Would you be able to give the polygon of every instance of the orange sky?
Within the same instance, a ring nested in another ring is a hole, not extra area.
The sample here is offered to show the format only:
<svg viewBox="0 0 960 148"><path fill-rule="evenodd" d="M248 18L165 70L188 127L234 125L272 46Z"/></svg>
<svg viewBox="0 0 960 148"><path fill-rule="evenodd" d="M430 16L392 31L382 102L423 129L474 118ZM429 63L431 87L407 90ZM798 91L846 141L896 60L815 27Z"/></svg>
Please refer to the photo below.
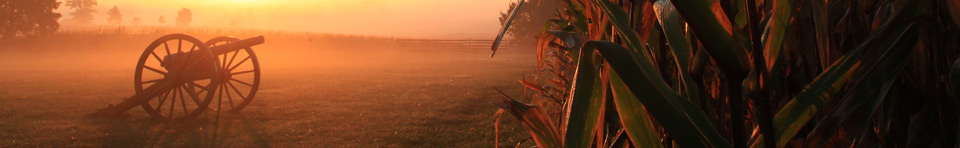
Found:
<svg viewBox="0 0 960 148"><path fill-rule="evenodd" d="M193 13L193 21L190 26L229 27L232 19L238 20L238 27L261 28L288 30L352 34L359 34L410 37L461 38L467 37L478 38L493 38L500 27L498 20L500 11L505 11L510 0L98 0L97 12L93 21L97 24L106 24L107 10L117 5L123 15L123 24L129 25L135 16L143 20L141 25L158 25L158 19L161 15L165 17L168 25L173 25L178 10L182 7L191 9ZM67 20L71 17L68 13L74 11L62 6L59 10L63 16L60 20L64 26L72 25Z"/></svg>

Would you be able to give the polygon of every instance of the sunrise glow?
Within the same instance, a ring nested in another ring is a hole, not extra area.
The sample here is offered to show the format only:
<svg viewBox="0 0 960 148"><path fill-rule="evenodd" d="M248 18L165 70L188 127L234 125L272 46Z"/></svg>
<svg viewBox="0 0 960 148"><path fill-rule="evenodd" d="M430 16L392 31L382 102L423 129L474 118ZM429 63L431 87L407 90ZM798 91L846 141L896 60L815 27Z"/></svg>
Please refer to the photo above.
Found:
<svg viewBox="0 0 960 148"><path fill-rule="evenodd" d="M498 22L499 12L505 10L510 0L471 0L467 1L433 0L406 0L402 1L390 0L200 0L99 0L96 8L100 13L116 5L124 15L127 25L134 16L144 20L142 25L160 25L157 20L162 15L168 20L174 20L180 7L193 10L194 20L190 26L209 27L232 27L297 31L394 36L426 37L491 38L500 27ZM106 24L106 15L95 15L93 23ZM66 14L73 11L62 5L57 11ZM62 25L69 27L71 23L62 21L70 18L61 16ZM238 22L234 27L230 22L234 19Z"/></svg>

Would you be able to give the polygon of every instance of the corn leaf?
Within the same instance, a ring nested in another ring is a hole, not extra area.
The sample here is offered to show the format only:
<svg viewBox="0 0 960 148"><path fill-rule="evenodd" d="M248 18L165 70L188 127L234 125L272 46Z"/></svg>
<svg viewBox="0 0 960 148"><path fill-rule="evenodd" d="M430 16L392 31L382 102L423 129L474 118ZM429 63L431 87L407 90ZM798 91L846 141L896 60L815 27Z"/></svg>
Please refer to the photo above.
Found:
<svg viewBox="0 0 960 148"><path fill-rule="evenodd" d="M952 89L949 89L952 93L954 97L949 103L951 103L955 105L960 105L960 102L958 102L960 98L960 59L957 59L952 65L949 72L948 73L948 83L951 88ZM957 132L957 141L960 141L960 128L958 128L956 132ZM960 114L960 109L953 109L954 114ZM956 143L954 147L960 147L960 143Z"/></svg>
<svg viewBox="0 0 960 148"><path fill-rule="evenodd" d="M531 105L529 105L510 99L505 98L498 101L493 102L493 104L505 110L513 115L526 127L527 127L537 145L544 147L555 147L557 148L562 147L563 143L561 141L560 134L555 127L554 129L555 124L547 113L538 107Z"/></svg>
<svg viewBox="0 0 960 148"><path fill-rule="evenodd" d="M954 95L960 98L960 59L957 59L953 64L948 75L949 79L949 84L952 88Z"/></svg>
<svg viewBox="0 0 960 148"><path fill-rule="evenodd" d="M725 14L718 1L714 0L671 0L678 12L685 20L694 33L700 40L704 48L714 60L726 76L733 78L743 78L750 69L750 64L746 49L742 41L735 40L734 35L733 26Z"/></svg>
<svg viewBox="0 0 960 148"><path fill-rule="evenodd" d="M608 17L610 22L614 27L618 34L623 38L624 43L634 51L645 51L643 47L644 42L643 41L641 35L629 26L629 22L630 18L626 12L618 5L606 0L594 0L596 5L600 6L602 11L604 15ZM650 60L652 63L651 54L644 52L638 52L644 56L645 56L645 60Z"/></svg>
<svg viewBox="0 0 960 148"><path fill-rule="evenodd" d="M502 40L509 28L512 23L512 21L521 9L520 9L523 4L524 4L525 0L520 0L517 4L514 10L506 21L503 27L495 39L492 46L491 45L492 54L491 52L491 57L493 57L496 53Z"/></svg>
<svg viewBox="0 0 960 148"><path fill-rule="evenodd" d="M602 119L605 102L604 92L605 88L597 75L596 69L594 65L594 54L593 50L581 50L579 62L575 74L569 99L567 101L567 110L565 123L566 127L564 138L565 146L573 148L586 148L590 147L598 125Z"/></svg>
<svg viewBox="0 0 960 148"><path fill-rule="evenodd" d="M916 46L916 31L910 31L887 53L871 53L868 51L864 52L869 55L879 55L885 58L873 67L863 69L867 74L858 79L855 86L850 92L845 95L840 104L831 114L818 122L813 131L806 137L811 141L805 142L811 145L821 145L828 141L834 136L842 124L851 124L844 131L849 135L859 135L868 130L868 122L885 98L885 96L906 64L910 51Z"/></svg>
<svg viewBox="0 0 960 148"><path fill-rule="evenodd" d="M682 20L676 10L670 2L666 0L658 0L654 5L655 11L657 14L660 25L669 44L678 70L678 77L682 87L682 94L693 102L699 102L699 93L697 88L697 84L690 75L688 71L689 63L692 54L690 43L685 39Z"/></svg>
<svg viewBox="0 0 960 148"><path fill-rule="evenodd" d="M640 101L626 86L620 77L615 73L610 73L610 85L614 93L614 103L623 126L630 140L634 147L651 148L660 148L664 146L659 142L661 141L659 135L653 127L652 121L648 116Z"/></svg>
<svg viewBox="0 0 960 148"><path fill-rule="evenodd" d="M773 70L779 69L782 64L781 52L785 36L791 20L794 9L793 5L793 0L772 0L773 7L770 14L770 22L768 22L769 26L767 33L769 33L765 36L764 47L766 53L765 57L767 57L766 62L767 69L772 71ZM818 24L828 24L825 22L818 22ZM825 36L818 39L827 39Z"/></svg>
<svg viewBox="0 0 960 148"><path fill-rule="evenodd" d="M868 37L867 41L861 44L856 48L847 53L809 84L775 115L774 120L774 128L778 136L777 143L778 147L783 147L814 115L827 102L831 101L833 96L842 85L850 80L851 76L859 76L863 75L867 72L859 69L866 67L872 67L886 58L876 55L866 55L862 54L866 49L873 50L880 53L886 53L893 49L894 43L897 43L901 38L918 20L904 20L904 18L914 18L916 15L906 14L901 14L899 19L894 19L899 21L891 21L887 23L877 32ZM905 55L891 55L894 56L907 56Z"/></svg>
<svg viewBox="0 0 960 148"><path fill-rule="evenodd" d="M953 22L956 27L960 28L960 0L945 0L944 2L945 4L943 5L949 14L950 18Z"/></svg>
<svg viewBox="0 0 960 148"><path fill-rule="evenodd" d="M825 1L809 1L815 26L817 43L817 49L818 55L820 59L821 69L829 66L835 56L830 49L830 37L831 33L829 27L831 23L828 18L828 10ZM777 67L780 65L771 64L767 64L771 67ZM776 64L780 63L778 58L778 60L776 60Z"/></svg>
<svg viewBox="0 0 960 148"><path fill-rule="evenodd" d="M621 77L624 84L631 92L635 94L644 107L661 125L670 135L674 136L679 144L684 147L729 147L729 143L725 140L713 126L703 111L698 109L693 103L674 92L669 88L659 74L652 70L653 64L648 61L640 59L634 59L628 51L618 44L607 41L590 41L585 44L583 50L597 50L611 66L616 74ZM630 137L643 135L641 131L634 131L628 130L627 132ZM618 112L629 112L638 110L621 110L618 103ZM623 93L614 91L614 94ZM625 105L638 105L636 104L622 104ZM622 121L636 123L635 121ZM613 83L613 77L610 82ZM619 98L614 99L623 99L623 97Z"/></svg>

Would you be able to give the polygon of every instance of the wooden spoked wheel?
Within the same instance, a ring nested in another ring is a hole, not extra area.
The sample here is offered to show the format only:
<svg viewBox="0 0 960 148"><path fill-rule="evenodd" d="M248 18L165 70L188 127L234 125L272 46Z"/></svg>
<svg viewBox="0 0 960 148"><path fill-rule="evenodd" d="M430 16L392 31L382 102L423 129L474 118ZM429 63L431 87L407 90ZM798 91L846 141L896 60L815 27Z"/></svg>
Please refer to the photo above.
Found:
<svg viewBox="0 0 960 148"><path fill-rule="evenodd" d="M220 79L217 75L219 64L212 52L208 50L206 45L198 39L184 34L172 34L161 37L150 44L145 50L139 59L135 73L135 88L138 94L151 94L149 100L140 106L153 117L160 120L178 120L194 118L206 110L214 95L211 90L217 90Z"/></svg>
<svg viewBox="0 0 960 148"><path fill-rule="evenodd" d="M221 111L238 112L248 105L252 100L258 90L260 83L260 69L258 59L252 48L249 47L242 49L216 56L221 64L220 68L222 80L218 85L218 89L214 93L214 104L210 108L214 110ZM211 47L240 40L236 38L223 36L211 39L204 43L209 47Z"/></svg>

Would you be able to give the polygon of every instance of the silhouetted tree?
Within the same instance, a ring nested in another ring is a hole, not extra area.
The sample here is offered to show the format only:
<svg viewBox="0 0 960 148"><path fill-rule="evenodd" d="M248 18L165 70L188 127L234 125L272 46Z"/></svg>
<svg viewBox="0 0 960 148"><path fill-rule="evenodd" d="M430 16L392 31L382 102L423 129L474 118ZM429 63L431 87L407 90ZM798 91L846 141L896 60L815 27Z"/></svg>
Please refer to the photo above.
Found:
<svg viewBox="0 0 960 148"><path fill-rule="evenodd" d="M25 36L35 36L55 32L59 27L57 20L61 15L55 12L60 3L55 0L0 0L0 38L7 39L11 39L20 35Z"/></svg>
<svg viewBox="0 0 960 148"><path fill-rule="evenodd" d="M93 18L93 13L97 12L94 8L97 4L97 0L68 0L65 2L67 2L65 6L70 7L70 8L75 10L76 11L69 13L72 17L73 21L74 21L79 24L89 24Z"/></svg>
<svg viewBox="0 0 960 148"><path fill-rule="evenodd" d="M134 17L132 20L133 25L139 25L141 23L141 19L138 17Z"/></svg>
<svg viewBox="0 0 960 148"><path fill-rule="evenodd" d="M161 24L161 25L166 23L165 17L164 16L160 16L158 20L159 24Z"/></svg>
<svg viewBox="0 0 960 148"><path fill-rule="evenodd" d="M192 14L191 10L186 8L182 8L178 13L178 17L176 19L176 25L182 27L184 27L189 26L189 25L192 20Z"/></svg>
<svg viewBox="0 0 960 148"><path fill-rule="evenodd" d="M557 0L527 0L515 17L507 33L508 35L512 36L514 41L532 43L536 41L536 37L540 34L546 21L556 17L556 11L560 5ZM511 2L507 11L505 12L501 12L500 21L501 26L505 25L505 21L510 17L511 12L513 12L517 4L516 2Z"/></svg>
<svg viewBox="0 0 960 148"><path fill-rule="evenodd" d="M111 24L120 25L122 22L122 15L119 10L117 6L114 6L114 7L109 10L108 10L107 14L109 15L108 22Z"/></svg>

